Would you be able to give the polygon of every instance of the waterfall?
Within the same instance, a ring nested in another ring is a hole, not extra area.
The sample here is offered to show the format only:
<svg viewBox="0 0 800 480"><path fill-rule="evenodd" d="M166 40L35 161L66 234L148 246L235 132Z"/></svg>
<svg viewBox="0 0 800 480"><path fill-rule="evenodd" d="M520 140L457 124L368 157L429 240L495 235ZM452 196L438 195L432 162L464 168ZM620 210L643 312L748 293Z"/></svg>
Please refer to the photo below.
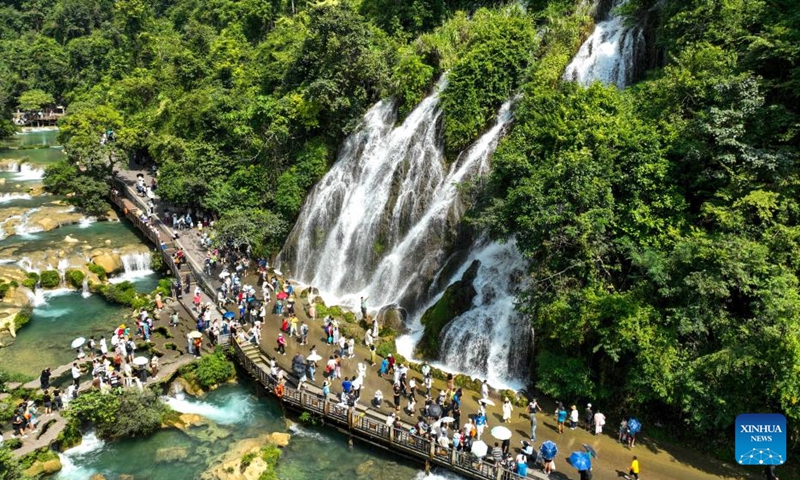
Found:
<svg viewBox="0 0 800 480"><path fill-rule="evenodd" d="M596 25L593 33L583 44L576 55L566 69L563 78L569 81L575 81L586 87L597 80L607 85L615 85L621 89L632 82L636 73L636 65L640 64L639 58L644 52L644 35L641 27L625 25L626 19L616 13L616 8L624 4L628 0L614 0L611 11L607 14L605 19Z"/></svg>
<svg viewBox="0 0 800 480"><path fill-rule="evenodd" d="M32 181L39 180L43 179L44 173L44 169L32 165L28 162L19 164L13 179L17 181Z"/></svg>
<svg viewBox="0 0 800 480"><path fill-rule="evenodd" d="M104 448L105 443L96 436L95 432L91 431L84 434L80 444L63 452L58 454L63 468L56 474L56 480L84 480L90 478L93 474L98 473L93 469L89 469L80 465L85 457L100 451Z"/></svg>
<svg viewBox="0 0 800 480"><path fill-rule="evenodd" d="M19 222L15 225L14 229L15 235L25 236L29 236L35 233L42 232L43 228L39 226L30 226L29 221L30 217L36 212L40 210L39 208L32 208L25 213L19 217Z"/></svg>
<svg viewBox="0 0 800 480"><path fill-rule="evenodd" d="M394 128L395 106L390 102L380 101L365 115L362 128L347 139L341 149L337 162L312 191L280 256L280 261L293 266L293 276L320 289L323 297L345 305L356 306L361 296L369 296L369 306L376 307L397 303L410 310L416 309L428 291L428 282L440 268L454 235L455 227L465 208L459 200L457 184L488 172L491 153L511 118L511 101L504 104L494 125L471 147L448 166L443 154L440 127L439 93L445 87L445 80L441 80L430 95L415 108L400 126Z"/></svg>
<svg viewBox="0 0 800 480"><path fill-rule="evenodd" d="M32 198L31 195L23 193L4 193L0 195L0 203L8 203L15 200L29 200Z"/></svg>
<svg viewBox="0 0 800 480"><path fill-rule="evenodd" d="M83 216L79 221L79 228L88 228L93 224L97 222L97 218L92 216L86 217L88 216Z"/></svg>
<svg viewBox="0 0 800 480"><path fill-rule="evenodd" d="M89 277L84 277L82 284L82 296L83 298L87 298L91 296L91 293L89 289L88 278Z"/></svg>
<svg viewBox="0 0 800 480"><path fill-rule="evenodd" d="M123 281L136 279L153 274L151 267L152 254L148 251L146 252L140 252L124 254L120 256L120 258L124 268L123 274L108 281L114 283L118 283Z"/></svg>
<svg viewBox="0 0 800 480"><path fill-rule="evenodd" d="M57 267L60 277L62 287L66 282L66 271L69 266L69 259L60 259L58 263Z"/></svg>

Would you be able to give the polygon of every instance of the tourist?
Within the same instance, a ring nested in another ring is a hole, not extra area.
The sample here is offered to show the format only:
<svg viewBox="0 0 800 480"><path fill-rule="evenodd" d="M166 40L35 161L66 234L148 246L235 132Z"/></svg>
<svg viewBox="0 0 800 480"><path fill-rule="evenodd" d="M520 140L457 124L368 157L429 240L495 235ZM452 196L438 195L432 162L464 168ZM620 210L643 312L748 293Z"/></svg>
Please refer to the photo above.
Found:
<svg viewBox="0 0 800 480"><path fill-rule="evenodd" d="M409 395L408 400L406 411L407 415L414 416L416 409L416 400L414 396L413 395Z"/></svg>
<svg viewBox="0 0 800 480"><path fill-rule="evenodd" d="M330 394L330 386L329 381L325 380L322 385L322 392L323 398L327 399Z"/></svg>
<svg viewBox="0 0 800 480"><path fill-rule="evenodd" d="M502 460L503 456L503 453L501 447L500 449L499 443L495 442L493 447L491 451L491 456L495 464L499 465Z"/></svg>
<svg viewBox="0 0 800 480"><path fill-rule="evenodd" d="M48 367L43 370L42 371L40 375L40 386L42 390L46 390L49 389L50 379L51 375L51 371L50 367Z"/></svg>
<svg viewBox="0 0 800 480"><path fill-rule="evenodd" d="M309 329L308 325L307 325L304 320L300 328L300 333L301 339L300 344L303 345L307 344Z"/></svg>
<svg viewBox="0 0 800 480"><path fill-rule="evenodd" d="M623 418L619 426L618 442L621 443L625 443L627 439L628 425L628 423L627 418Z"/></svg>
<svg viewBox="0 0 800 480"><path fill-rule="evenodd" d="M570 422L570 429L574 431L577 427L579 419L579 413L576 406L572 404L571 409L569 416Z"/></svg>
<svg viewBox="0 0 800 480"><path fill-rule="evenodd" d="M100 351L102 356L105 357L108 353L108 349L107 342L104 336L102 336L100 342Z"/></svg>
<svg viewBox="0 0 800 480"><path fill-rule="evenodd" d="M459 404L454 404L453 407L450 412L450 416L454 418L454 425L458 426L460 423L461 412Z"/></svg>
<svg viewBox="0 0 800 480"><path fill-rule="evenodd" d="M505 396L502 408L503 413L502 418L504 423L511 423L511 418L513 407L509 398Z"/></svg>
<svg viewBox="0 0 800 480"><path fill-rule="evenodd" d="M586 425L586 430L591 432L592 430L594 413L592 410L592 404L588 403L586 408L584 412L584 418Z"/></svg>
<svg viewBox="0 0 800 480"><path fill-rule="evenodd" d="M193 344L195 356L200 357L201 355L202 341L201 337L197 337L196 339L195 337Z"/></svg>
<svg viewBox="0 0 800 480"><path fill-rule="evenodd" d="M81 373L80 369L77 362L74 362L71 369L71 372L73 380L73 384L76 388L79 386Z"/></svg>
<svg viewBox="0 0 800 480"><path fill-rule="evenodd" d="M487 420L485 415L483 412L479 412L475 418L475 424L477 432L476 435L478 439L480 439L484 430L487 426Z"/></svg>
<svg viewBox="0 0 800 480"><path fill-rule="evenodd" d="M446 455L450 447L450 442L446 434L440 434L437 439L437 443L439 447L441 447L442 451L441 453L442 455Z"/></svg>
<svg viewBox="0 0 800 480"><path fill-rule="evenodd" d="M375 366L376 362L376 348L374 344L373 344L369 346L370 358L370 364L371 366Z"/></svg>
<svg viewBox="0 0 800 480"><path fill-rule="evenodd" d="M488 380L484 380L482 383L481 388L481 394L483 399L488 399L489 397L489 389Z"/></svg>
<svg viewBox="0 0 800 480"><path fill-rule="evenodd" d="M341 357L335 355L334 358L335 362L335 366L334 371L335 378L340 379L342 378L341 368L341 364L342 360Z"/></svg>
<svg viewBox="0 0 800 480"><path fill-rule="evenodd" d="M53 408L56 410L61 410L63 407L62 391L58 388L55 388L53 392Z"/></svg>
<svg viewBox="0 0 800 480"><path fill-rule="evenodd" d="M306 379L306 361L304 357L298 352L292 359L292 370L295 376L303 383Z"/></svg>
<svg viewBox="0 0 800 480"><path fill-rule="evenodd" d="M298 318L295 316L293 314L290 320L290 327L289 336L295 337L299 337L298 322Z"/></svg>
<svg viewBox="0 0 800 480"><path fill-rule="evenodd" d="M344 358L347 354L347 339L344 337L340 337L338 340L339 351L339 355Z"/></svg>
<svg viewBox="0 0 800 480"><path fill-rule="evenodd" d="M150 361L151 373L154 378L157 376L159 367L159 363L158 356L154 355L153 354Z"/></svg>
<svg viewBox="0 0 800 480"><path fill-rule="evenodd" d="M556 471L556 466L553 458L549 459L544 459L544 463L543 470L546 475L550 475L552 472Z"/></svg>
<svg viewBox="0 0 800 480"><path fill-rule="evenodd" d="M395 359L391 353L389 353L387 357L388 361L388 372L392 372L393 373L395 369Z"/></svg>
<svg viewBox="0 0 800 480"><path fill-rule="evenodd" d="M374 341L372 336L371 329L367 329L365 333L364 344L368 347L372 346Z"/></svg>
<svg viewBox="0 0 800 480"><path fill-rule="evenodd" d="M593 418L594 434L598 435L602 434L602 430L604 425L605 425L606 419L605 415L601 413L598 409Z"/></svg>
<svg viewBox="0 0 800 480"><path fill-rule="evenodd" d="M633 478L634 480L638 480L639 478L640 468L637 456L633 456L629 471L629 477L625 477L628 478Z"/></svg>
<svg viewBox="0 0 800 480"><path fill-rule="evenodd" d="M528 461L526 456L522 450L515 456L516 469L516 473L523 477L527 477L527 463Z"/></svg>
<svg viewBox="0 0 800 480"><path fill-rule="evenodd" d="M355 339L351 337L348 341L348 358L352 358L351 359L355 357Z"/></svg>
<svg viewBox="0 0 800 480"><path fill-rule="evenodd" d="M384 358L382 361L381 366L379 371L379 375L381 378L386 374L388 373L389 366L389 362L388 358Z"/></svg>
<svg viewBox="0 0 800 480"><path fill-rule="evenodd" d="M308 361L306 369L309 377L312 382L315 382L315 380L316 362Z"/></svg>
<svg viewBox="0 0 800 480"><path fill-rule="evenodd" d="M399 383L394 383L393 388L393 393L394 403L395 409L399 411L400 409L401 396L402 392L400 384Z"/></svg>
<svg viewBox="0 0 800 480"><path fill-rule="evenodd" d="M49 390L45 390L42 397L42 401L44 406L45 411L45 415L50 415L52 412L52 398L49 392Z"/></svg>
<svg viewBox="0 0 800 480"><path fill-rule="evenodd" d="M373 407L378 408L380 408L381 405L383 400L383 395L381 390L376 390L374 394L374 396L371 403L372 403Z"/></svg>
<svg viewBox="0 0 800 480"><path fill-rule="evenodd" d="M559 434L563 433L564 426L567 416L566 410L561 402L559 402L556 412L556 417L558 428L558 432Z"/></svg>
<svg viewBox="0 0 800 480"><path fill-rule="evenodd" d="M283 335L283 333L279 333L278 335L277 342L277 349L280 354L285 356L286 355L285 350L286 345L286 341Z"/></svg>
<svg viewBox="0 0 800 480"><path fill-rule="evenodd" d="M366 321L367 317L367 299L370 297L361 297L360 302L360 306L363 320Z"/></svg>

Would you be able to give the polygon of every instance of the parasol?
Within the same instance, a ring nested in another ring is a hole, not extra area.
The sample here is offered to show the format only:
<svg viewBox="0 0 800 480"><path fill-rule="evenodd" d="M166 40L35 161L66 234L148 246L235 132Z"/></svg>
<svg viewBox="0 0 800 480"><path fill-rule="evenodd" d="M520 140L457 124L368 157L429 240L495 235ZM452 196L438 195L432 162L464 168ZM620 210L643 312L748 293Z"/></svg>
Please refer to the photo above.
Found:
<svg viewBox="0 0 800 480"><path fill-rule="evenodd" d="M315 362L321 360L322 358L320 355L316 354L312 354L307 357L307 360L311 362Z"/></svg>
<svg viewBox="0 0 800 480"><path fill-rule="evenodd" d="M288 294L284 291L280 291L276 296L277 299L279 300L283 300L287 298L288 296Z"/></svg>
<svg viewBox="0 0 800 480"><path fill-rule="evenodd" d="M442 408L437 404L433 404L428 407L428 413L430 417L439 417L442 413Z"/></svg>
<svg viewBox="0 0 800 480"><path fill-rule="evenodd" d="M455 421L455 419L453 417L447 416L440 419L439 422L444 423L450 423Z"/></svg>
<svg viewBox="0 0 800 480"><path fill-rule="evenodd" d="M478 457L483 457L487 454L488 450L488 445L484 442L479 440L472 444L471 453Z"/></svg>
<svg viewBox="0 0 800 480"><path fill-rule="evenodd" d="M202 338L203 334L200 332L195 330L195 331L190 332L188 335L189 338Z"/></svg>
<svg viewBox="0 0 800 480"><path fill-rule="evenodd" d="M589 453L594 459L598 458L597 451L591 446L587 444L583 444L583 446L587 453Z"/></svg>
<svg viewBox="0 0 800 480"><path fill-rule="evenodd" d="M139 366L143 366L147 365L150 361L145 357L142 356L134 358L133 363L135 365Z"/></svg>
<svg viewBox="0 0 800 480"><path fill-rule="evenodd" d="M82 346L86 341L84 337L79 337L74 340L73 340L71 344L71 348L78 348Z"/></svg>
<svg viewBox="0 0 800 480"><path fill-rule="evenodd" d="M281 271L277 269L273 269L273 273L276 275L281 276L283 275Z"/></svg>
<svg viewBox="0 0 800 480"><path fill-rule="evenodd" d="M639 432L640 431L642 426L640 421L639 420L635 418L631 418L628 422L628 427L629 431L631 434L635 434Z"/></svg>
<svg viewBox="0 0 800 480"><path fill-rule="evenodd" d="M509 440L512 436L512 432L507 428L503 426L497 426L492 428L490 432L493 437L499 440Z"/></svg>
<svg viewBox="0 0 800 480"><path fill-rule="evenodd" d="M487 398L483 398L478 401L486 405L495 406L497 405L491 400Z"/></svg>
<svg viewBox="0 0 800 480"><path fill-rule="evenodd" d="M571 454L568 460L571 465L579 471L583 471L591 469L591 459L590 454L584 452L580 452L576 451Z"/></svg>
<svg viewBox="0 0 800 480"><path fill-rule="evenodd" d="M227 311L223 314L223 318L226 319L234 319L235 317L235 313L233 312Z"/></svg>
<svg viewBox="0 0 800 480"><path fill-rule="evenodd" d="M558 448L554 442L548 440L542 443L540 450L539 455L546 460L552 460L556 456L558 452Z"/></svg>

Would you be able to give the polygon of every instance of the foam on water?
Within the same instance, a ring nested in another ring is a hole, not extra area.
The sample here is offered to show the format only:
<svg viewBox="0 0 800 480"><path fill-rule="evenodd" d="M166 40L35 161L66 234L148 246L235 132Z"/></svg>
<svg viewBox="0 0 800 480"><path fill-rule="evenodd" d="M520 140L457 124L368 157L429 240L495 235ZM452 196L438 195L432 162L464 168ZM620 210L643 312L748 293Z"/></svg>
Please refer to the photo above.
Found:
<svg viewBox="0 0 800 480"><path fill-rule="evenodd" d="M101 451L106 443L96 437L94 430L84 434L81 444L58 454L62 464L62 470L56 475L56 480L86 480L98 471L80 465L85 462L86 458Z"/></svg>
<svg viewBox="0 0 800 480"><path fill-rule="evenodd" d="M247 395L241 392L232 392L224 395L224 401L222 405L216 405L189 397L182 393L178 393L173 396L164 397L165 402L174 410L180 413L196 414L209 419L222 425L241 424L248 423L254 412L255 404L253 400Z"/></svg>
<svg viewBox="0 0 800 480"><path fill-rule="evenodd" d="M125 281L133 281L153 274L154 272L151 268L151 263L152 257L150 251L122 255L120 256L125 271L120 275L110 278L108 282L115 283L119 283Z"/></svg>
<svg viewBox="0 0 800 480"><path fill-rule="evenodd" d="M23 193L4 193L0 195L0 203L8 203L15 200L29 200L32 198L31 195Z"/></svg>

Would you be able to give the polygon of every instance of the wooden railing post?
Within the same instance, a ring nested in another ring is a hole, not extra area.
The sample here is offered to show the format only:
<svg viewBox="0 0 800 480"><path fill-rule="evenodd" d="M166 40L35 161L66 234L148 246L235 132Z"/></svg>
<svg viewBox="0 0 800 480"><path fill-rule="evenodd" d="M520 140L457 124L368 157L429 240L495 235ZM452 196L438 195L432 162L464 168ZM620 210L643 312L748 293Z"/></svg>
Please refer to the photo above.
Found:
<svg viewBox="0 0 800 480"><path fill-rule="evenodd" d="M394 443L394 430L393 426L389 426L389 443L392 444Z"/></svg>
<svg viewBox="0 0 800 480"><path fill-rule="evenodd" d="M430 440L429 454L429 458L433 459L435 456L436 443L434 440Z"/></svg>

